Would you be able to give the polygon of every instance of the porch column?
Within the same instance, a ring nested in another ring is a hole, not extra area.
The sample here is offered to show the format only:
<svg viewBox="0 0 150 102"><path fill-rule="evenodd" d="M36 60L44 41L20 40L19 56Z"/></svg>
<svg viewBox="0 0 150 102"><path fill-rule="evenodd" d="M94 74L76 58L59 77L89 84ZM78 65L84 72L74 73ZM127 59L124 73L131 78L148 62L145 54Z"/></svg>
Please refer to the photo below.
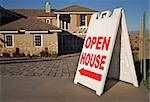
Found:
<svg viewBox="0 0 150 102"><path fill-rule="evenodd" d="M66 21L64 21L64 30L66 30Z"/></svg>
<svg viewBox="0 0 150 102"><path fill-rule="evenodd" d="M59 20L60 14L57 14L57 27L60 28L60 18Z"/></svg>

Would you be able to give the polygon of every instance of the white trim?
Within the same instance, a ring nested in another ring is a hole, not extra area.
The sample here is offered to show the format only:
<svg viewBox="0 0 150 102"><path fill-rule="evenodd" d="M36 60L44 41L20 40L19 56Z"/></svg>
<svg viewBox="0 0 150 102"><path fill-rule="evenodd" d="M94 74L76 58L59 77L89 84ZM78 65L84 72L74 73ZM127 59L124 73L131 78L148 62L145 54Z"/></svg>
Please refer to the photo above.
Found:
<svg viewBox="0 0 150 102"><path fill-rule="evenodd" d="M64 26L64 30L66 30L66 21L64 21L64 25L62 26Z"/></svg>
<svg viewBox="0 0 150 102"><path fill-rule="evenodd" d="M26 31L23 29L21 29L18 31L24 33Z"/></svg>
<svg viewBox="0 0 150 102"><path fill-rule="evenodd" d="M87 14L85 17L85 25L87 28Z"/></svg>
<svg viewBox="0 0 150 102"><path fill-rule="evenodd" d="M5 37L5 41L7 41L6 36L12 36L12 46L7 46L7 43L5 43L6 48L13 48L14 46L14 35L12 34L6 34Z"/></svg>
<svg viewBox="0 0 150 102"><path fill-rule="evenodd" d="M38 19L53 19L57 17L55 17L35 17Z"/></svg>
<svg viewBox="0 0 150 102"><path fill-rule="evenodd" d="M62 30L48 30L51 32L62 32Z"/></svg>
<svg viewBox="0 0 150 102"><path fill-rule="evenodd" d="M48 31L27 31L24 33L48 33Z"/></svg>
<svg viewBox="0 0 150 102"><path fill-rule="evenodd" d="M34 44L35 49L36 48L40 48L43 47L43 35L42 34L34 34L34 40L33 38ZM39 36L40 35L41 37L41 46L36 46L35 43L35 36Z"/></svg>
<svg viewBox="0 0 150 102"><path fill-rule="evenodd" d="M60 28L60 18L59 20L60 15L58 13L57 16L57 27Z"/></svg>
<svg viewBox="0 0 150 102"><path fill-rule="evenodd" d="M5 34L16 33L20 33L17 31L0 31L0 34ZM48 33L48 30L46 31L25 31L25 33ZM54 32L62 32L62 30L49 30L49 31Z"/></svg>
<svg viewBox="0 0 150 102"><path fill-rule="evenodd" d="M58 11L54 12L54 14L90 14L97 13L99 11L95 12L56 12Z"/></svg>
<svg viewBox="0 0 150 102"><path fill-rule="evenodd" d="M2 33L18 33L18 31L0 31L0 35Z"/></svg>

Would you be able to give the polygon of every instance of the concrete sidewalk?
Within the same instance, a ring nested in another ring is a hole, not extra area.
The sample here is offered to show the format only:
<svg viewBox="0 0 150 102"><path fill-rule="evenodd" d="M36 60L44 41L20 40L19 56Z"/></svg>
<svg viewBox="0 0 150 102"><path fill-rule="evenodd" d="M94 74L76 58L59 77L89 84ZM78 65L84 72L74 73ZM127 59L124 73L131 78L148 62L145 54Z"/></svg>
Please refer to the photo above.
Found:
<svg viewBox="0 0 150 102"><path fill-rule="evenodd" d="M41 77L19 76L10 76L12 77L5 76L1 76L1 88L0 86L2 102L149 102L149 93L147 89L141 84L139 88L137 88L130 84L119 81L113 80L108 80L105 90L101 97L97 96L94 91L91 90L79 84L75 85L72 78L64 78L43 76Z"/></svg>

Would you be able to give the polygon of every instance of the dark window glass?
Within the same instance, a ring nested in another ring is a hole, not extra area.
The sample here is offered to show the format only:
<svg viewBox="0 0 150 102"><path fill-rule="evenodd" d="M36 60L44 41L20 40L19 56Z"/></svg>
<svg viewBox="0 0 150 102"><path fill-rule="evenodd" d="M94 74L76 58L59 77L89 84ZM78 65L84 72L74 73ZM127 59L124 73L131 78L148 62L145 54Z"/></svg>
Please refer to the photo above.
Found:
<svg viewBox="0 0 150 102"><path fill-rule="evenodd" d="M35 35L35 46L41 46L41 35Z"/></svg>
<svg viewBox="0 0 150 102"><path fill-rule="evenodd" d="M13 40L12 42L13 38L12 40L12 35L7 35L6 38L6 46L13 46Z"/></svg>
<svg viewBox="0 0 150 102"><path fill-rule="evenodd" d="M80 26L85 26L85 15L81 14L80 17Z"/></svg>

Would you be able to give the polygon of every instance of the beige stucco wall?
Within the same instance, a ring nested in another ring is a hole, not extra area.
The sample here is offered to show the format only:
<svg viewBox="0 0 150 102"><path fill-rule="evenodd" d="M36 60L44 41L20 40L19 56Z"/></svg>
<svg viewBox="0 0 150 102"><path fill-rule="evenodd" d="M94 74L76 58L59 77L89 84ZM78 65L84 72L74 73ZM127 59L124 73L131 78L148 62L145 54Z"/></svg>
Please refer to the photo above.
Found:
<svg viewBox="0 0 150 102"><path fill-rule="evenodd" d="M70 15L71 19L70 17L69 29L67 31L73 34L78 35L83 35L87 32L84 31L87 31L82 29L78 26L77 25L77 14L72 14Z"/></svg>
<svg viewBox="0 0 150 102"><path fill-rule="evenodd" d="M29 54L34 55L40 55L40 52L46 48L44 47L47 47L49 51L49 53L54 52L58 53L58 35L57 33L49 34L41 34L43 37L43 46L41 47L35 47L34 44L34 34L31 34L28 33L24 34L13 34L14 36L14 47L10 48L5 47L4 45L5 44L0 41L0 43L2 46L0 48L0 54L4 53L4 52L12 54L13 53L16 51L16 48L19 48L20 53L24 53L25 55ZM0 34L0 38L3 40L5 39L5 35L4 34Z"/></svg>
<svg viewBox="0 0 150 102"><path fill-rule="evenodd" d="M51 20L52 18L52 24L51 25L57 26L57 19L54 17L37 17L37 19L39 19L44 22L46 23L46 19L47 19Z"/></svg>
<svg viewBox="0 0 150 102"><path fill-rule="evenodd" d="M45 34L43 37L44 42L43 45L44 49L46 47L48 47L48 48L50 52L54 52L58 53L58 33L53 33L55 34Z"/></svg>
<svg viewBox="0 0 150 102"><path fill-rule="evenodd" d="M52 21L52 25L56 26L57 28L57 19L55 17Z"/></svg>
<svg viewBox="0 0 150 102"><path fill-rule="evenodd" d="M69 15L71 16L70 27L70 31L78 31L79 29L79 27L77 27L77 15L73 14L75 15Z"/></svg>

